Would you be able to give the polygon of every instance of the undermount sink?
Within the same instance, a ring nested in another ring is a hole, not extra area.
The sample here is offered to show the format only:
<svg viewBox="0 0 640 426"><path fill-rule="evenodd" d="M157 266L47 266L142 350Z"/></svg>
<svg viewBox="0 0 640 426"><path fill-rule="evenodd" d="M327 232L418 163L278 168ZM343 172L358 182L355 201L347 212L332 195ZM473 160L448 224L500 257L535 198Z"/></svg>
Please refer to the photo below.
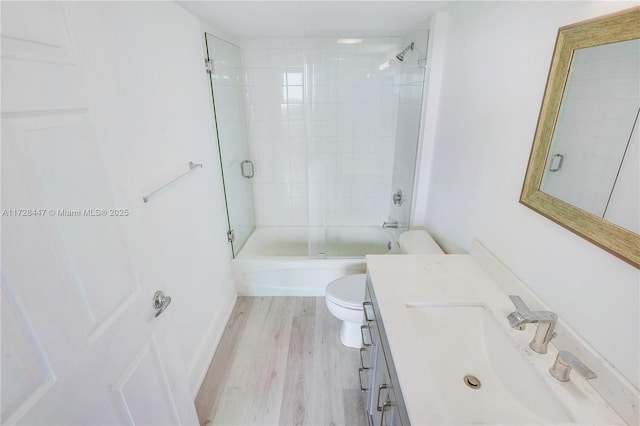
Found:
<svg viewBox="0 0 640 426"><path fill-rule="evenodd" d="M525 358L526 354L516 347L493 315L482 305L407 305L407 311L418 335L424 340L426 363L440 395L451 424L545 424L572 423L574 419L534 368Z"/></svg>

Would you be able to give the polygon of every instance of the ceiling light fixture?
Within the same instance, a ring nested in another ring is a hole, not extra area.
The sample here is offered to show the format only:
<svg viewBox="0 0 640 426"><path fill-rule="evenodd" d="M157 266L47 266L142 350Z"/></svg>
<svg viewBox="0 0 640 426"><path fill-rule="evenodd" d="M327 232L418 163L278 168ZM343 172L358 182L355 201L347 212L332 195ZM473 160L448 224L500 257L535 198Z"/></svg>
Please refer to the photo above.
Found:
<svg viewBox="0 0 640 426"><path fill-rule="evenodd" d="M337 44L358 44L363 42L364 41L363 39L351 38L345 38L343 39L339 39L337 40Z"/></svg>

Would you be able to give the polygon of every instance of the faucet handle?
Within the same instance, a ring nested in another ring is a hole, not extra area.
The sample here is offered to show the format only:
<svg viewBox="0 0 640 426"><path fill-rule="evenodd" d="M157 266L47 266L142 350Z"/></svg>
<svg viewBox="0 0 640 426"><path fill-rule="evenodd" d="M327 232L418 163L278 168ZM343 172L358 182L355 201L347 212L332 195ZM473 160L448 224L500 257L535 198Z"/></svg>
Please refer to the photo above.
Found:
<svg viewBox="0 0 640 426"><path fill-rule="evenodd" d="M516 311L509 314L507 317L512 327L519 330L525 330L525 320L530 317L531 312L528 307L525 303L520 296L514 295L508 295L514 305L516 309Z"/></svg>
<svg viewBox="0 0 640 426"><path fill-rule="evenodd" d="M516 309L516 311L523 315L524 316L528 316L531 312L527 305L526 304L522 299L520 296L514 295L509 295L509 297L514 305Z"/></svg>
<svg viewBox="0 0 640 426"><path fill-rule="evenodd" d="M548 322L557 320L557 316L555 313L548 311L531 311L522 299L516 295L509 295L509 297L517 309L514 313L510 314L508 318L512 321L512 326L516 327L513 323L517 320L524 320L530 322L539 322L541 321Z"/></svg>
<svg viewBox="0 0 640 426"><path fill-rule="evenodd" d="M549 368L549 372L553 377L562 382L566 382L570 381L570 374L572 369L574 369L587 380L597 378L597 375L571 353L564 350L560 350L553 365Z"/></svg>

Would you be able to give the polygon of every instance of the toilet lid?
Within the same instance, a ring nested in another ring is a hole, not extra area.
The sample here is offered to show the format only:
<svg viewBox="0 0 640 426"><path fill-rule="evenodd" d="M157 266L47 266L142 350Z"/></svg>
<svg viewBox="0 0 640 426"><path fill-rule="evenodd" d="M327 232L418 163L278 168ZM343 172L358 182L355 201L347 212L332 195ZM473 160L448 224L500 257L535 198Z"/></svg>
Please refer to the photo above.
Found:
<svg viewBox="0 0 640 426"><path fill-rule="evenodd" d="M358 309L362 310L362 305L365 296L366 278L366 274L355 274L353 275L348 275L335 280L328 284L326 290L326 298L330 301L341 306L352 309Z"/></svg>

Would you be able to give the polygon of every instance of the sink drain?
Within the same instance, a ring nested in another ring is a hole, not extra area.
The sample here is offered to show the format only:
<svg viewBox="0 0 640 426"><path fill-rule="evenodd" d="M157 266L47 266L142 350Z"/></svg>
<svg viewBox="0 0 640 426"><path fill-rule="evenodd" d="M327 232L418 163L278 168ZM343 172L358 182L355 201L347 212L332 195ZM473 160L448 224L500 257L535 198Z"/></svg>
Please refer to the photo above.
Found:
<svg viewBox="0 0 640 426"><path fill-rule="evenodd" d="M478 389L481 387L481 383L479 379L476 377L472 375L466 375L463 379L464 383L469 387L473 389Z"/></svg>

